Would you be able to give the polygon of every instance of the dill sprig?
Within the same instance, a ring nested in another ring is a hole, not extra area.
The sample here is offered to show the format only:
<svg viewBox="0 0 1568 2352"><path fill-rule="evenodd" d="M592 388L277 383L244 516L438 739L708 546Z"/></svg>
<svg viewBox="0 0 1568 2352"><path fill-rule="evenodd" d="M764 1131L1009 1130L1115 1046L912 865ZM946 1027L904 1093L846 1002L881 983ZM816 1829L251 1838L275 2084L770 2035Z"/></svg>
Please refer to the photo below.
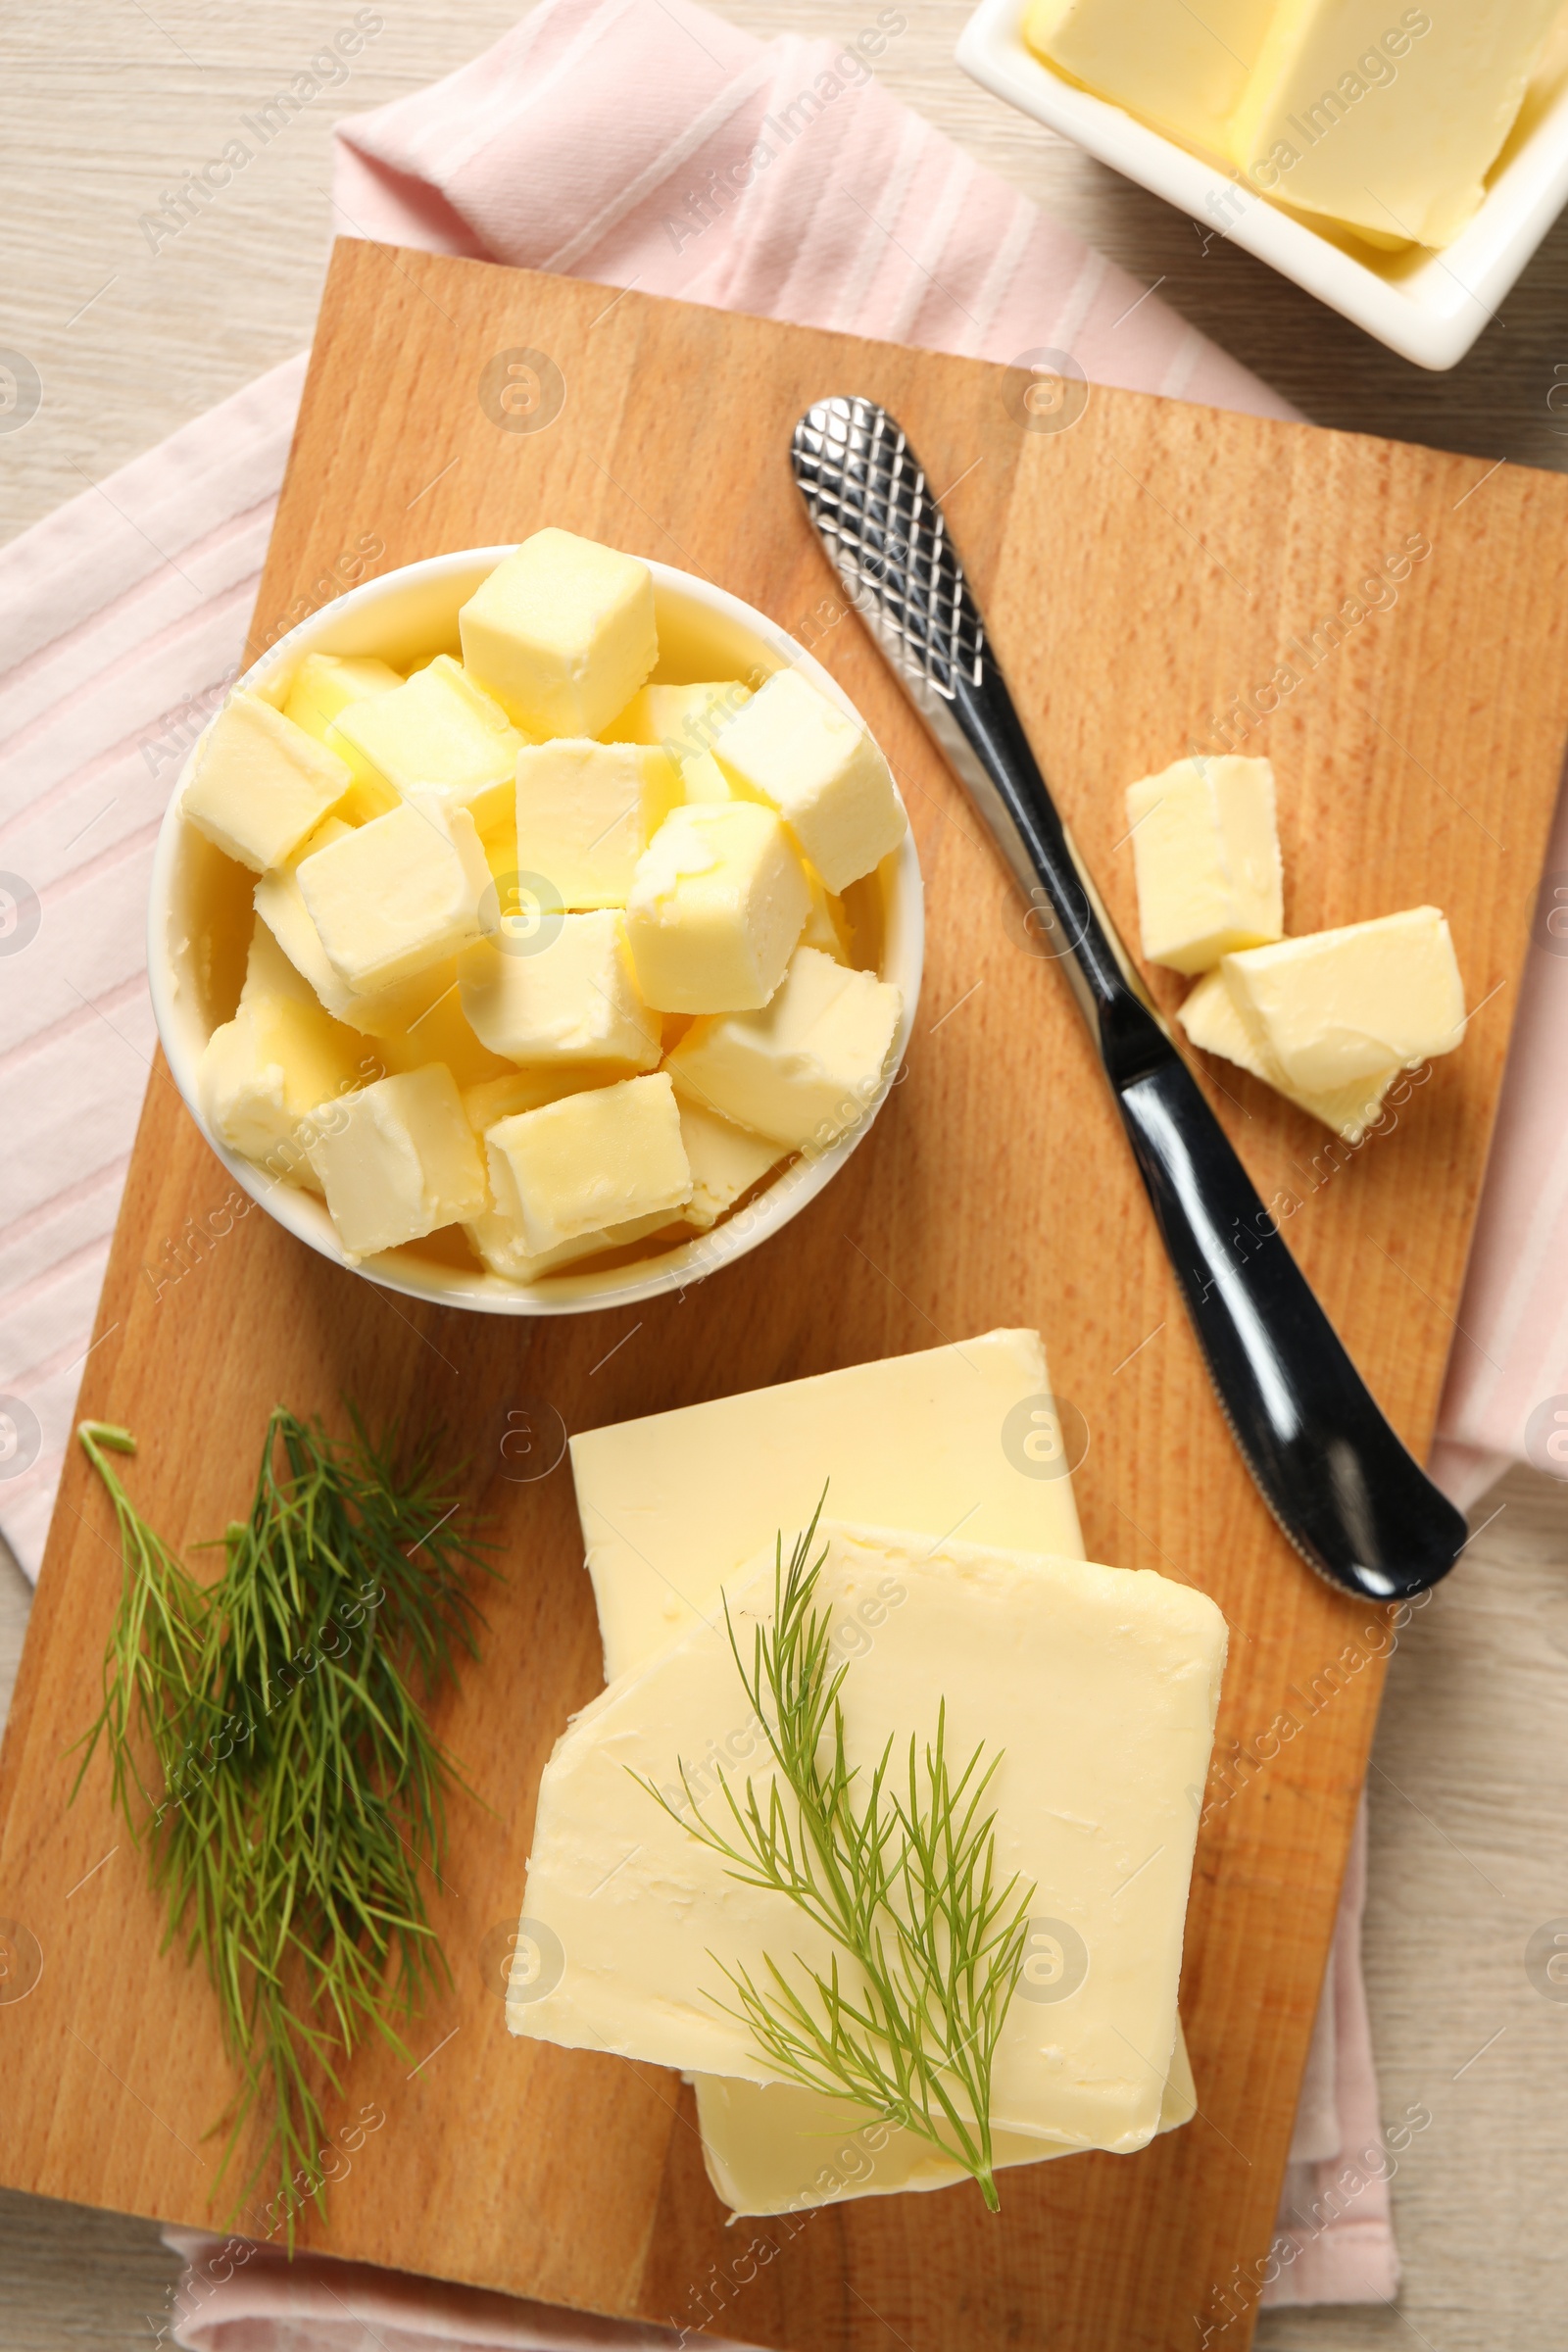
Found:
<svg viewBox="0 0 1568 2352"><path fill-rule="evenodd" d="M991 2089L996 2047L1021 1971L1030 1890L997 1884L995 1812L982 1809L1002 1753L984 1765L981 1746L956 1774L947 1754L945 1701L939 1702L934 1741L908 1740L906 1781L893 1777L894 1736L868 1777L847 1762L841 1693L849 1662L832 1665L830 1610L813 1605L825 1551L809 1561L820 1508L785 1565L778 1538L772 1626L758 1626L749 1670L725 1602L731 1653L779 1771L761 1799L749 1776L741 1797L719 1774L728 1827L710 1824L681 1763L682 1806L637 1776L662 1807L725 1863L740 1884L787 1895L836 1945L826 1974L794 1955L809 1985L805 1991L764 1952L765 1981L718 1962L737 1998L718 2004L748 2027L759 2050L789 2080L911 2131L974 2177L991 2211L1000 2207L993 2167ZM855 1964L841 1977L839 1952Z"/></svg>
<svg viewBox="0 0 1568 2352"><path fill-rule="evenodd" d="M235 2209L275 2162L290 2249L300 2203L324 2200L316 2163L326 2134L321 2086L341 2090L339 2068L372 2030L406 2056L387 2007L407 2023L450 1973L426 1914L421 1869L438 1869L446 1844L446 1794L462 1781L420 1707L455 1672L459 1652L474 1653L478 1619L464 1572L488 1566L454 1498L441 1492L429 1439L399 1464L388 1438L372 1443L356 1416L349 1442L279 1407L271 1411L249 1518L228 1527L218 1580L202 1587L136 1513L108 1455L136 1451L126 1430L84 1422L77 1434L114 1505L122 1552L122 1592L103 1666L103 1708L85 1736L74 1796L102 1739L110 1754L111 1793L166 1900L165 1949L183 1935L186 1959L203 1963L219 1998L225 2045L240 2074L218 2180L259 2105L269 2126ZM137 1755L149 1747L155 1771L149 1783Z"/></svg>

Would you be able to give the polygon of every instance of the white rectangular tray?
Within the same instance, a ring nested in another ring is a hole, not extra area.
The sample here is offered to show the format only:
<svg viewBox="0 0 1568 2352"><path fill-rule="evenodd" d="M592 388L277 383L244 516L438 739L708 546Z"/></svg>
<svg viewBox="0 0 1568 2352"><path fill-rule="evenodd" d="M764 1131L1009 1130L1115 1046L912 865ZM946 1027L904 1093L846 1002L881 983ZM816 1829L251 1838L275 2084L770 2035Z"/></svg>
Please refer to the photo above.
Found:
<svg viewBox="0 0 1568 2352"><path fill-rule="evenodd" d="M1240 175L1210 165L1125 112L1057 75L1026 47L1021 33L1022 0L982 0L956 45L956 61L978 83L1264 261L1406 359L1435 371L1453 368L1477 340L1568 199L1568 56L1554 43L1554 72L1538 75L1477 217L1442 254L1419 249L1376 262L1351 251L1243 184Z"/></svg>

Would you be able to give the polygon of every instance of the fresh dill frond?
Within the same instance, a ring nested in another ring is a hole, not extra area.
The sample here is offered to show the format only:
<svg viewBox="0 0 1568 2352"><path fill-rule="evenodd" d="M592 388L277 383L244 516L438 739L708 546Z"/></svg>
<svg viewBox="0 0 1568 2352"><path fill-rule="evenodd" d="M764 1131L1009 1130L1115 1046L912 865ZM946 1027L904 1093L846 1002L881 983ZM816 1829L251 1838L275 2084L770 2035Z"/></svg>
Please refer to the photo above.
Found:
<svg viewBox="0 0 1568 2352"><path fill-rule="evenodd" d="M458 1499L441 1491L429 1439L399 1463L388 1439L372 1442L356 1416L350 1441L278 1407L271 1412L249 1518L228 1528L220 1576L201 1587L135 1511L108 1455L136 1450L127 1431L83 1422L77 1434L114 1505L122 1545L122 1590L103 1667L103 1708L85 1736L76 1789L102 1739L110 1755L111 1793L166 1900L165 1948L182 1936L188 1961L201 1960L219 1997L225 2045L240 2075L219 2180L259 2105L269 2125L238 2204L274 2164L290 2248L299 2205L323 2193L315 2166L326 2135L322 2088L341 2089L339 2068L372 2030L404 2052L387 2008L408 2022L449 1973L427 1916L421 1874L445 1854L447 1791L463 1785L422 1707L475 1646L479 1619L465 1575L489 1566ZM153 1783L144 1778L137 1749L152 1749Z"/></svg>
<svg viewBox="0 0 1568 2352"><path fill-rule="evenodd" d="M833 1663L831 1610L814 1605L825 1550L810 1560L821 1505L786 1564L778 1537L772 1625L757 1627L749 1668L725 1603L731 1652L779 1772L760 1798L750 1776L742 1795L719 1776L727 1822L710 1823L682 1763L679 1807L639 1775L640 1786L745 1885L786 1895L836 1946L826 1975L795 1956L807 1986L764 1953L764 1981L718 1961L736 1998L720 2005L748 2027L758 2050L789 2080L908 2130L973 2176L990 2210L1000 2207L994 2175L991 2095L996 2049L1021 1970L1031 1888L998 1885L994 1811L983 1810L1002 1753L985 1763L981 1746L956 1773L948 1759L945 1701L939 1701L934 1740L909 1738L906 1774L894 1772L895 1734L868 1776L847 1760L841 1692L850 1665ZM841 1976L840 1952L854 1965Z"/></svg>

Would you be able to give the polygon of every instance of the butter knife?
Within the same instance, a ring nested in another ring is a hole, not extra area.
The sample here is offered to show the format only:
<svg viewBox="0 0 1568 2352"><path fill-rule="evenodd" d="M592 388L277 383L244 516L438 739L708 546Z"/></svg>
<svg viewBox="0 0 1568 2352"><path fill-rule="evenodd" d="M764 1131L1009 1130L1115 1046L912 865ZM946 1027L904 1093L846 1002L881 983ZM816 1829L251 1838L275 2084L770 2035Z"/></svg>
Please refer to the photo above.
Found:
<svg viewBox="0 0 1568 2352"><path fill-rule="evenodd" d="M1366 1387L1148 997L1055 806L1023 730L937 501L902 430L885 410L865 399L839 397L815 403L795 427L794 476L846 593L989 827L1033 913L1045 951L1058 959L1095 1043L1222 1409L1243 1458L1281 1529L1307 1563L1334 1584L1367 1600L1390 1603L1429 1589L1451 1569L1467 1539L1466 1524L1399 1440Z"/></svg>

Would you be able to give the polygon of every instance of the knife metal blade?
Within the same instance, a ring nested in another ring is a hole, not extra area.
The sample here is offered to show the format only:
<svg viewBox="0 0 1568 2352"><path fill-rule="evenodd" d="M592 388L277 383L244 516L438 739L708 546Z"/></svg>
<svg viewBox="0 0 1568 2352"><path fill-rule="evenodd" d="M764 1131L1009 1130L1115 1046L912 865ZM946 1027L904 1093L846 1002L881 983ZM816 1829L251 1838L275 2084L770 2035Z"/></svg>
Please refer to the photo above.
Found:
<svg viewBox="0 0 1568 2352"><path fill-rule="evenodd" d="M847 594L988 825L1075 998L1095 1043L1222 1409L1245 1461L1280 1527L1304 1559L1330 1582L1365 1599L1391 1603L1427 1590L1450 1570L1467 1541L1466 1523L1410 1454L1376 1404L1147 995L1054 802L1020 722L937 501L901 428L883 408L859 397L817 402L796 425L791 456L798 487Z"/></svg>

